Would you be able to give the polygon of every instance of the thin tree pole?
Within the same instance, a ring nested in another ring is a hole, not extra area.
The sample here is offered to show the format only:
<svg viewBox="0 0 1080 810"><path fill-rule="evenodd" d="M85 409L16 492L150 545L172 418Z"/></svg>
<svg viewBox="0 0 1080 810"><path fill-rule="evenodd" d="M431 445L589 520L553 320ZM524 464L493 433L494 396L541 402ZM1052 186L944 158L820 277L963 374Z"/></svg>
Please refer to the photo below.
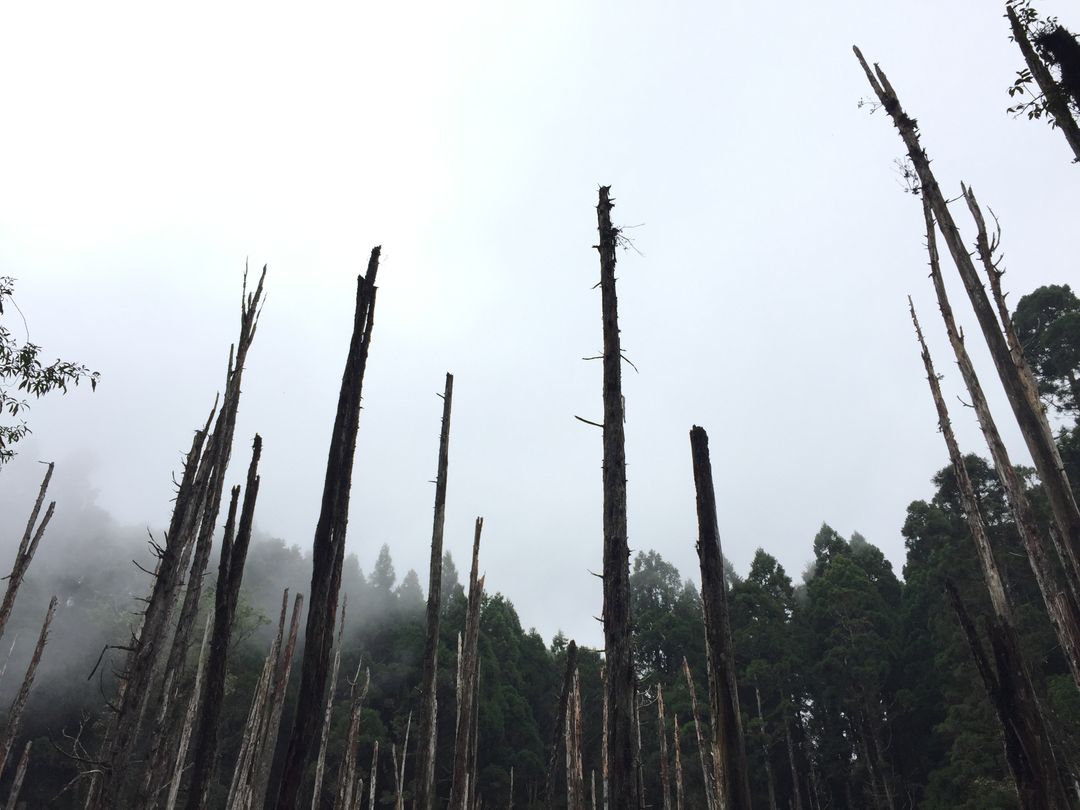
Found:
<svg viewBox="0 0 1080 810"><path fill-rule="evenodd" d="M770 810L777 810L776 794L767 735L762 707L760 687L755 682L754 687L758 714L760 743L767 780L768 797Z"/></svg>
<svg viewBox="0 0 1080 810"><path fill-rule="evenodd" d="M204 674L206 663L206 656L212 620L209 616L205 624L195 677L195 686L187 708L186 721L182 729L178 745L177 756L169 786L165 810L174 810L183 778L184 767L191 737L199 707L200 700L202 696L201 683Z"/></svg>
<svg viewBox="0 0 1080 810"><path fill-rule="evenodd" d="M316 740L319 708L325 697L344 555L350 490L364 376L374 319L376 292L375 284L381 248L376 247L372 250L366 274L358 277L353 330L341 386L329 453L320 512L313 543L311 589L299 690L293 725L275 806L280 810L294 810L300 786Z"/></svg>
<svg viewBox="0 0 1080 810"><path fill-rule="evenodd" d="M567 810L585 810L585 802L581 752L581 715L579 674L575 668L573 675L573 681L564 722L567 784Z"/></svg>
<svg viewBox="0 0 1080 810"><path fill-rule="evenodd" d="M370 777L369 810L375 810L376 802L377 767L379 748L379 742L377 738L374 742Z"/></svg>
<svg viewBox="0 0 1080 810"><path fill-rule="evenodd" d="M320 744L317 755L312 804L312 810L318 810L325 768L325 759L328 746L333 707L336 695L338 676L341 662L343 634L347 608L347 594L342 607L329 685L327 692L325 711L321 728Z"/></svg>
<svg viewBox="0 0 1080 810"><path fill-rule="evenodd" d="M619 332L615 269L619 230L612 225L610 213L614 204L608 186L601 186L597 208L600 256L603 336L603 393L604 409L603 432L603 524L604 542L603 565L603 616L609 720L608 768L610 796L615 806L629 810L644 807L639 791L636 765L639 755L636 744L635 721L636 682L633 662L629 578L629 554L626 506L625 410L621 382L622 349Z"/></svg>
<svg viewBox="0 0 1080 810"><path fill-rule="evenodd" d="M683 664L683 670L690 694L692 715L703 777L706 804L707 810L717 810L717 805L715 779L715 774L713 769L707 766L706 759L706 745L703 738L694 683L686 657L684 655Z"/></svg>
<svg viewBox="0 0 1080 810"><path fill-rule="evenodd" d="M681 758L681 748L679 727L677 715L673 715L673 735L674 757L675 779L675 810L684 810L684 800L683 777Z"/></svg>
<svg viewBox="0 0 1080 810"><path fill-rule="evenodd" d="M942 276L936 241L933 214L928 202L924 197L923 202L931 276L948 337L992 457L999 480L1007 496L1016 526L1059 642L1076 683L1080 687L1080 606L1077 602L1075 589L1061 587L1053 559L1053 551L1046 546L1024 486L1010 458L992 415L986 397L955 320Z"/></svg>
<svg viewBox="0 0 1080 810"><path fill-rule="evenodd" d="M477 517L475 525L465 636L459 657L459 693L458 716L455 744L453 777L449 805L450 810L469 810L469 775L472 756L479 665L478 652L480 613L484 582L478 571L479 546L483 525L483 518Z"/></svg>
<svg viewBox="0 0 1080 810"><path fill-rule="evenodd" d="M690 437L696 493L699 534L697 549L700 564L710 697L714 747L717 754L717 780L719 805L727 810L749 810L751 804L745 748L736 680L734 656L727 605L723 558L718 528L716 504L707 434L703 428L694 425L690 432Z"/></svg>
<svg viewBox="0 0 1080 810"><path fill-rule="evenodd" d="M18 799L28 766L29 758L33 740L28 740L23 749L8 796L8 802L3 806L9 810L17 810L18 806Z"/></svg>
<svg viewBox="0 0 1080 810"><path fill-rule="evenodd" d="M659 747L660 757L660 770L662 794L662 810L671 810L671 793L666 723L666 718L664 706L662 683L657 682L657 702Z"/></svg>
<svg viewBox="0 0 1080 810"><path fill-rule="evenodd" d="M577 670L577 646L575 640L570 640L566 650L566 663L562 688L560 696L547 771L545 781L545 797L546 805L549 809L553 807L555 796L555 777L560 747L563 740L570 695L572 690L574 674Z"/></svg>
<svg viewBox="0 0 1080 810"><path fill-rule="evenodd" d="M396 751L392 746L392 756L394 760L396 787L395 810L405 810L404 798L405 770L409 735L411 724L412 713L409 712L402 748L402 754L399 771L396 755Z"/></svg>
<svg viewBox="0 0 1080 810"><path fill-rule="evenodd" d="M601 755L603 810L609 810L609 782L608 765L609 759L608 755L609 747L609 709L606 688L602 688L602 740ZM601 670L601 683L603 687L606 683L606 665Z"/></svg>
<svg viewBox="0 0 1080 810"><path fill-rule="evenodd" d="M2 637L23 579L45 530L53 515L56 505L55 501L51 501L39 525L38 518L55 467L54 463L49 463L23 535L21 539L11 571L7 578L8 582L0 608L0 637Z"/></svg>
<svg viewBox="0 0 1080 810"><path fill-rule="evenodd" d="M1063 562L1070 575L1080 582L1080 512L1044 411L1034 392L1036 388L1033 373L1016 343L1012 348L1002 330L1007 327L1000 320L992 305L930 165L930 160L920 143L916 122L903 109L891 84L879 66L870 69L858 48L853 49L875 93L898 129L918 177L923 195L927 200L956 267L959 272L1010 404L1041 480L1066 552Z"/></svg>
<svg viewBox="0 0 1080 810"><path fill-rule="evenodd" d="M2 775L11 749L18 734L22 716L31 691L36 673L43 651L48 639L48 632L56 611L58 603L57 597L53 596L50 601L40 634L21 686L7 713L7 724L0 738L0 775Z"/></svg>
<svg viewBox="0 0 1080 810"><path fill-rule="evenodd" d="M1074 153L1076 161L1080 161L1080 127L1070 111L1068 98L1036 51L1028 35L1027 29L1021 22L1011 2L1006 4L1006 13L1009 20L1014 39L1019 47L1031 74L1042 91L1046 107Z"/></svg>
<svg viewBox="0 0 1080 810"><path fill-rule="evenodd" d="M994 617L990 624L997 668L997 679L984 681L1005 733L1007 758L1024 810L1063 809L1069 806L1057 767L1048 731L1019 648L1019 644L1012 618L1012 609L992 553L973 487L953 432L940 385L913 306L909 300L910 312L922 354L922 358L937 410L940 430L945 440L959 488L967 522L980 559L984 581L989 589ZM973 645L972 651L981 672L980 652Z"/></svg>
<svg viewBox="0 0 1080 810"><path fill-rule="evenodd" d="M802 802L800 781L796 763L795 753L789 718L786 712L784 714L784 725L786 741L794 798L793 810L802 810Z"/></svg>
<svg viewBox="0 0 1080 810"><path fill-rule="evenodd" d="M334 806L336 810L352 810L354 804L359 805L363 780L359 778L357 753L358 739L360 733L362 704L367 694L370 684L370 671L365 669L365 678L363 686L359 686L361 664L358 663L356 673L350 683L350 720L345 739L345 750L339 771L337 795Z"/></svg>
<svg viewBox="0 0 1080 810"><path fill-rule="evenodd" d="M443 395L443 407L438 460L426 616L426 632L421 687L421 708L418 726L418 741L414 803L415 810L431 810L434 799L434 774L436 754L437 718L436 681L441 602L442 565L447 486L449 440L453 385L453 375L447 372Z"/></svg>

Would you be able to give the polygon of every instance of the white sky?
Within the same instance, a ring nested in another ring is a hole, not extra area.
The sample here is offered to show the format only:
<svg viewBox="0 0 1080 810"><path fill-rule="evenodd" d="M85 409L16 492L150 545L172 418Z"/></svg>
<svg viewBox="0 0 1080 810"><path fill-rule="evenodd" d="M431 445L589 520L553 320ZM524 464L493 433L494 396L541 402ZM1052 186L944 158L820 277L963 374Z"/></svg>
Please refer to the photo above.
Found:
<svg viewBox="0 0 1080 810"><path fill-rule="evenodd" d="M171 473L222 383L228 344L235 336L243 260L269 265L268 300L247 370L231 480L241 481L253 432L265 439L258 524L291 544L310 545L351 317L355 279L373 244L383 244L380 294L354 480L349 544L368 571L380 544L390 542L398 571L426 571L443 372L456 374L446 543L464 568L473 515L484 514L487 583L513 599L525 625L599 644L601 541L600 432L572 419L600 417L600 365L580 361L601 346L595 227L596 187L612 184L616 216L641 251L621 254L619 289L624 346L641 373L626 375L631 548L655 548L687 575L698 576L688 428L701 423L710 433L724 550L742 573L762 545L799 576L820 522L864 534L901 567L904 507L933 491L928 479L946 460L907 315L905 294L914 294L949 390L959 390L926 276L919 200L903 193L893 162L903 150L887 116L856 107L871 92L849 48L855 43L887 70L949 191L966 179L1002 219L1012 301L1040 284L1078 282L1070 257L1079 254L1077 169L1059 132L1006 115L1006 89L1021 65L999 2L812 3L274 4L7 4L0 13L0 273L14 276L33 342L102 371L100 390L33 404L33 437L2 483L32 486L39 457L59 462L57 476L86 474L100 504L123 522L161 527L168 515ZM970 410L953 414L965 449L983 452ZM1045 13L1068 13L1068 3L1043 2ZM1010 426L1017 461L1028 461Z"/></svg>

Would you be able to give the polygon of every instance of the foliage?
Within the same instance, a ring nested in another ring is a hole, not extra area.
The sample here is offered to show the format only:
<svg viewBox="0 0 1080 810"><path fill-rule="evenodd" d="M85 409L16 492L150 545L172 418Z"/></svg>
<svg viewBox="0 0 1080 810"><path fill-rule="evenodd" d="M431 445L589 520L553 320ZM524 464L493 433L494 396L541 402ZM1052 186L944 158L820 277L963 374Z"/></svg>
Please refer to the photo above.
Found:
<svg viewBox="0 0 1080 810"><path fill-rule="evenodd" d="M1080 414L1080 301L1067 285L1047 285L1039 288L1020 299L1013 315L1013 322L1025 353L1037 378L1040 393L1045 396L1052 406L1074 418Z"/></svg>

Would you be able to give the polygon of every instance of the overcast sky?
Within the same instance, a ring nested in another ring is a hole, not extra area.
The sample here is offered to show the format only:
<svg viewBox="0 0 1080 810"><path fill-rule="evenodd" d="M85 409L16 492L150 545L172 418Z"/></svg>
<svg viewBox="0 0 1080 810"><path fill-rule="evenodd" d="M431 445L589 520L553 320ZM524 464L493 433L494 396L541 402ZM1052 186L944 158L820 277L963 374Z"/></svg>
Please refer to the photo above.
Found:
<svg viewBox="0 0 1080 810"><path fill-rule="evenodd" d="M100 388L33 403L23 455L0 474L0 488L33 489L45 458L125 525L164 526L180 456L222 385L228 346L236 337L243 262L269 265L268 299L247 369L230 482L241 482L253 433L265 437L257 526L291 544L311 545L356 284L374 244L384 246L377 317L365 388L348 541L368 571L381 544L389 542L400 577L412 566L426 579L443 373L455 373L446 546L465 567L474 515L486 516L482 560L489 588L507 593L527 626L600 645L601 569L601 433L572 417L601 418L601 364L581 361L601 347L595 210L597 185L612 185L616 218L640 250L619 254L620 317L626 354L640 370L625 375L630 547L655 550L697 579L695 510L687 430L700 423L710 435L724 552L742 574L761 545L799 577L823 520L845 535L859 531L902 567L905 506L933 492L929 479L947 460L905 308L912 293L949 392L960 390L927 279L920 201L905 192L893 161L904 152L888 118L856 104L872 93L850 49L854 42L883 66L920 129L947 194L966 180L1002 220L1011 301L1041 284L1076 282L1078 175L1063 137L1042 123L1011 119L1006 91L1021 63L999 2L815 3L200 4L7 4L0 14L0 274L12 275L33 342L102 371ZM1028 461L983 351L975 351L1017 461ZM955 421L965 450L984 452L971 412L956 405ZM976 332L950 268L955 305ZM1039 9L1068 15L1069 3L1046 1Z"/></svg>

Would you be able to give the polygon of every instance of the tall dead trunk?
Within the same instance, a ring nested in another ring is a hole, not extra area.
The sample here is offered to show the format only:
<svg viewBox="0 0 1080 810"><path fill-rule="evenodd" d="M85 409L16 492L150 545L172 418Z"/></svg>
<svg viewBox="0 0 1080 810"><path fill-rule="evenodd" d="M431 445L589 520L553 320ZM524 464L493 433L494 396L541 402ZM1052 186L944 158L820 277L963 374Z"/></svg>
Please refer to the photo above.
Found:
<svg viewBox="0 0 1080 810"><path fill-rule="evenodd" d="M575 668L573 675L573 681L564 722L567 784L567 810L585 810L584 786L581 753L581 718L579 674Z"/></svg>
<svg viewBox="0 0 1080 810"><path fill-rule="evenodd" d="M25 776L27 770L33 740L29 740L25 745L16 770L9 792L7 803L3 806L9 810L17 810L18 806L18 798Z"/></svg>
<svg viewBox="0 0 1080 810"><path fill-rule="evenodd" d="M940 430L945 440L956 477L968 526L975 544L993 609L991 636L994 645L997 670L993 684L983 677L1004 729L1007 745L1012 734L1020 747L1007 756L1024 810L1068 807L1046 725L1037 701L1026 666L1022 658L1012 616L1012 607L1006 593L990 546L973 487L953 432L939 382L914 309L911 304L911 315L921 349L923 362L937 410ZM973 646L972 651L981 670L979 650ZM978 640L969 636L969 643Z"/></svg>
<svg viewBox="0 0 1080 810"><path fill-rule="evenodd" d="M609 810L609 785L608 766L609 758L608 754L609 748L609 717L608 696L606 688L602 688L602 738L601 751L602 785L603 806L604 810ZM601 678L602 686L606 684L606 667L601 667Z"/></svg>
<svg viewBox="0 0 1080 810"><path fill-rule="evenodd" d="M918 177L923 195L929 204L953 261L959 272L1012 409L1042 482L1066 553L1063 563L1074 581L1080 581L1080 512L1044 411L1037 397L1034 376L1017 343L1011 345L1002 330L1011 328L1007 315L1002 323L989 300L970 253L964 243L931 167L929 158L921 146L916 123L902 108L894 90L878 65L872 72L857 47L855 52L872 87L900 133ZM979 244L979 252L993 281L994 275L993 262ZM965 196L971 206L972 198L965 188Z"/></svg>
<svg viewBox="0 0 1080 810"><path fill-rule="evenodd" d="M597 208L600 253L603 338L603 394L604 408L603 431L603 527L604 539L603 562L603 616L609 720L608 775L611 801L617 807L633 810L644 806L638 788L635 722L636 680L633 666L629 579L629 554L626 505L625 413L621 382L622 351L619 332L615 269L619 230L612 225L610 213L614 203L610 196L610 186L601 186Z"/></svg>
<svg viewBox="0 0 1080 810"><path fill-rule="evenodd" d="M1006 494L1021 539L1058 639L1076 683L1080 686L1080 609L1074 588L1064 588L1059 582L1053 559L1053 550L1047 548L1022 481L1013 465L991 414L987 400L954 318L941 272L932 211L925 197L923 201L931 275L948 337L992 457L999 480Z"/></svg>
<svg viewBox="0 0 1080 810"><path fill-rule="evenodd" d="M775 785L770 757L770 751L767 732L762 707L760 687L755 683L754 688L757 707L760 733L760 741L766 777L770 810L777 810Z"/></svg>
<svg viewBox="0 0 1080 810"><path fill-rule="evenodd" d="M1031 74L1042 92L1046 107L1074 153L1076 161L1080 161L1080 127L1072 114L1066 92L1054 79L1048 68L1036 51L1032 43L1027 30L1018 17L1012 3L1010 2L1005 5L1013 36L1019 47Z"/></svg>
<svg viewBox="0 0 1080 810"><path fill-rule="evenodd" d="M53 596L50 601L40 634L21 686L7 713L7 723L0 738L0 775L3 774L11 748L18 734L24 709L28 700L39 663L48 638L48 632L56 611L58 602L57 596Z"/></svg>
<svg viewBox="0 0 1080 810"><path fill-rule="evenodd" d="M334 654L326 700L325 710L321 727L320 742L316 763L312 803L312 810L318 810L322 789L322 785L325 769L325 759L328 746L333 708L336 696L337 683L341 660L343 636L347 607L347 595L343 603Z"/></svg>
<svg viewBox="0 0 1080 810"><path fill-rule="evenodd" d="M255 435L247 477L243 506L240 514L239 527L234 536L233 528L240 491L240 487L234 487L219 556L218 580L215 592L215 609L209 655L199 691L198 725L193 748L193 759L186 806L188 810L202 810L206 805L218 749L218 729L225 688L228 655L245 563L252 532L254 511L260 483L258 472L262 443L261 436Z"/></svg>
<svg viewBox="0 0 1080 810"><path fill-rule="evenodd" d="M379 748L379 742L377 738L374 742L371 768L369 792L369 810L375 810L376 804L377 767Z"/></svg>
<svg viewBox="0 0 1080 810"><path fill-rule="evenodd" d="M309 762L317 731L318 709L325 696L344 554L350 490L364 376L374 319L376 292L375 284L381 248L372 249L366 275L358 277L353 330L343 376L329 452L320 513L313 542L311 589L300 683L294 722L275 806L280 810L294 810L303 776Z"/></svg>
<svg viewBox="0 0 1080 810"><path fill-rule="evenodd" d="M170 781L168 785L168 793L165 805L165 810L174 810L176 805L183 777L184 768L191 737L199 710L199 703L202 696L201 683L204 675L206 663L206 656L211 627L211 620L209 617L205 624L195 678L195 686L187 708L186 718L178 744L177 755Z"/></svg>
<svg viewBox="0 0 1080 810"><path fill-rule="evenodd" d="M552 808L555 798L555 779L559 752L563 740L569 701L572 689L574 674L577 670L577 648L575 640L570 640L566 650L566 664L562 689L560 695L559 704L553 734L551 749L545 781L545 800L547 808Z"/></svg>
<svg viewBox="0 0 1080 810"><path fill-rule="evenodd" d="M658 729L660 760L660 771L662 795L662 810L671 810L671 794L666 723L662 684L657 682L657 701Z"/></svg>
<svg viewBox="0 0 1080 810"><path fill-rule="evenodd" d="M479 546L484 519L477 517L475 527L467 611L465 636L459 657L460 688L459 692L458 719L455 740L453 776L449 804L450 810L468 810L470 793L469 786L470 781L475 782L475 775L470 780L470 768L472 761L479 663L478 649L481 600L483 592L484 578L479 576L478 567Z"/></svg>
<svg viewBox="0 0 1080 810"><path fill-rule="evenodd" d="M707 434L703 428L694 425L690 432L690 437L696 492L699 537L697 545L702 584L702 594L714 746L717 753L717 780L719 805L727 810L749 810L751 804L747 766L736 680L734 655L727 606L723 559L718 528L716 504Z"/></svg>
<svg viewBox="0 0 1080 810"><path fill-rule="evenodd" d="M205 521L216 522L218 502L228 460L239 399L243 361L256 332L266 271L264 267L255 291L250 294L243 290L240 335L235 358L230 350L225 395L218 413L216 403L204 428L196 434L186 460L164 546L156 548L159 557L151 594L145 605L138 634L132 638L121 675L113 713L105 731L97 758L104 765L90 783L85 807L89 810L101 810L135 803L133 793L146 782L143 768L133 761L141 752L141 732L150 707L159 707L154 716L160 720L167 700L163 688L175 682L178 668L167 668L166 661L171 654L169 635L193 547ZM143 763L160 765L164 759L152 756L142 756ZM154 743L169 742L170 735L153 735ZM215 413L218 420L211 434ZM194 578L188 575L189 588Z"/></svg>
<svg viewBox="0 0 1080 810"><path fill-rule="evenodd" d="M408 718L403 742L401 750L402 754L400 765L397 760L396 749L392 748L392 756L394 764L396 788L395 797L395 810L405 810L404 796L405 772L409 735L412 715L410 711Z"/></svg>
<svg viewBox="0 0 1080 810"><path fill-rule="evenodd" d="M691 700L691 709L703 778L706 806L707 810L726 810L726 808L718 807L716 795L715 770L707 765L707 747L702 732L694 682L687 660L684 656L683 663L683 670Z"/></svg>
<svg viewBox="0 0 1080 810"><path fill-rule="evenodd" d="M453 376L447 372L443 396L443 408L438 460L426 616L426 632L421 685L421 706L417 736L418 740L414 802L415 810L431 810L434 800L434 774L436 754L437 716L436 683L441 600L442 565L448 466L448 455L453 382Z"/></svg>
<svg viewBox="0 0 1080 810"><path fill-rule="evenodd" d="M0 639L2 637L23 579L45 530L53 515L55 508L55 501L50 503L42 520L38 524L38 517L55 467L54 463L49 463L35 502L19 545L11 571L7 578L7 585L0 609Z"/></svg>
<svg viewBox="0 0 1080 810"><path fill-rule="evenodd" d="M361 725L361 716L362 704L367 694L370 684L370 672L365 670L365 682L360 688L360 663L353 678L350 682L350 718L345 738L345 749L339 770L336 799L334 805L335 810L350 810L359 803L362 790L362 780L359 776L357 749Z"/></svg>
<svg viewBox="0 0 1080 810"><path fill-rule="evenodd" d="M681 747L679 727L677 715L673 715L673 736L674 758L675 782L675 810L684 810L684 799L683 776L681 757Z"/></svg>

